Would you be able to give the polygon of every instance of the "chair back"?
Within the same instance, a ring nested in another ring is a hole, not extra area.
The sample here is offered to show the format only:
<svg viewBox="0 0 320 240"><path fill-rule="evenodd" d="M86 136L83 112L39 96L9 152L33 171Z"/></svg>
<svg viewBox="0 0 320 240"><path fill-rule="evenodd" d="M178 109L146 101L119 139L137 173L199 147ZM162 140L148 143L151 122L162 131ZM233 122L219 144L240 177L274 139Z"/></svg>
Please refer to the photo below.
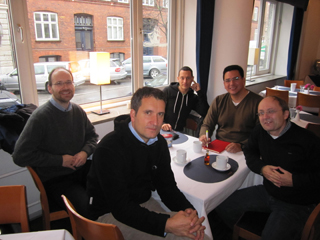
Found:
<svg viewBox="0 0 320 240"><path fill-rule="evenodd" d="M275 96L286 101L287 104L289 100L289 91L277 90L270 88L266 87L266 96Z"/></svg>
<svg viewBox="0 0 320 240"><path fill-rule="evenodd" d="M32 167L28 166L27 167L31 175L36 186L40 193L40 198L42 210L42 214L43 228L45 230L49 230L51 229L50 222L69 217L67 212L65 210L61 210L52 212L50 212L49 204L46 192L41 180L38 175Z"/></svg>
<svg viewBox="0 0 320 240"><path fill-rule="evenodd" d="M306 129L312 132L319 137L320 137L320 124L308 123Z"/></svg>
<svg viewBox="0 0 320 240"><path fill-rule="evenodd" d="M301 240L315 240L320 239L320 205L319 203L310 215L306 223L302 232L302 235Z"/></svg>
<svg viewBox="0 0 320 240"><path fill-rule="evenodd" d="M284 80L284 84L286 87L290 87L291 85L291 83L296 83L296 88L300 88L300 86L305 84L304 81L305 80Z"/></svg>
<svg viewBox="0 0 320 240"><path fill-rule="evenodd" d="M320 91L320 87L314 86L313 92L314 91Z"/></svg>
<svg viewBox="0 0 320 240"><path fill-rule="evenodd" d="M1 214L0 215L0 224L5 224L20 223L22 232L29 232L28 212L27 208L26 197L26 190L25 186L21 185L12 185L8 186L0 186L0 210Z"/></svg>
<svg viewBox="0 0 320 240"><path fill-rule="evenodd" d="M77 213L74 207L67 197L66 198L63 194L62 197L67 208L70 218L73 233L73 237L77 240L81 240L82 237L86 240L108 239L113 240L124 240L122 233L116 225L110 224L101 223L94 221L88 219L84 217Z"/></svg>
<svg viewBox="0 0 320 240"><path fill-rule="evenodd" d="M298 92L297 95L297 106L299 105L309 107L319 108L319 112L318 114L320 117L320 96L316 95L305 94L303 93Z"/></svg>

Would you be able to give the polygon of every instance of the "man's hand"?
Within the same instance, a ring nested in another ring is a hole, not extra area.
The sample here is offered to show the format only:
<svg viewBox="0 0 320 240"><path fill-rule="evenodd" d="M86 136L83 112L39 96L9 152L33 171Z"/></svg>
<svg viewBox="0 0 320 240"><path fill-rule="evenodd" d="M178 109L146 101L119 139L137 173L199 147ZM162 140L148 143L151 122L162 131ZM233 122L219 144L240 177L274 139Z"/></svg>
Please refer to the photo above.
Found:
<svg viewBox="0 0 320 240"><path fill-rule="evenodd" d="M203 217L198 220L196 219L195 215L196 213L187 210L185 211L180 211L175 215L167 220L165 228L165 232L170 233L171 233L177 236L188 237L188 238L198 240L202 240L204 236L204 231L205 227L200 225L204 221L204 217ZM197 222L202 222L199 224L195 224L195 223L199 223ZM196 232L196 235L192 234Z"/></svg>
<svg viewBox="0 0 320 240"><path fill-rule="evenodd" d="M199 137L199 141L201 141L203 146L205 146L211 142L211 139L206 137L206 135L203 135Z"/></svg>
<svg viewBox="0 0 320 240"><path fill-rule="evenodd" d="M73 164L74 167L79 167L85 164L87 160L87 156L88 157L86 152L82 151L78 153L74 156L74 160L75 160Z"/></svg>
<svg viewBox="0 0 320 240"><path fill-rule="evenodd" d="M72 168L70 169L76 170L74 166L75 159L74 156L68 155L63 155L62 158L63 156L63 161L62 166L65 167Z"/></svg>
<svg viewBox="0 0 320 240"><path fill-rule="evenodd" d="M200 84L198 84L194 79L192 83L194 84L191 85L191 89L192 89L197 92L198 91L200 90Z"/></svg>
<svg viewBox="0 0 320 240"><path fill-rule="evenodd" d="M261 170L261 172L265 178L272 182L275 186L279 187L284 186L291 187L293 186L292 179L292 174L289 172L280 167L273 166L269 165L265 165Z"/></svg>
<svg viewBox="0 0 320 240"><path fill-rule="evenodd" d="M242 151L241 146L241 144L239 143L232 143L228 144L225 150L228 152L232 153L236 153Z"/></svg>
<svg viewBox="0 0 320 240"><path fill-rule="evenodd" d="M172 128L170 124L163 124L162 126L162 130L167 131L172 131Z"/></svg>
<svg viewBox="0 0 320 240"><path fill-rule="evenodd" d="M197 238L195 239L203 239L204 237L204 232L205 228L202 224L205 219L204 217L199 218L196 210L192 209L187 209L186 208L185 213L192 218L191 227L189 233L195 233Z"/></svg>

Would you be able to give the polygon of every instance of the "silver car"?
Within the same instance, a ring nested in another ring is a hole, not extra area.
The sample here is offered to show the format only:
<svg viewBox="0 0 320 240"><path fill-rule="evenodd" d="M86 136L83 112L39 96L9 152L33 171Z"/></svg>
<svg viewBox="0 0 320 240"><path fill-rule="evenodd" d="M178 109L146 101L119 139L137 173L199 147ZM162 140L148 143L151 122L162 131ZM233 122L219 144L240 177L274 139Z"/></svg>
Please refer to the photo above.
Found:
<svg viewBox="0 0 320 240"><path fill-rule="evenodd" d="M36 82L37 90L44 90L48 91L48 77L51 71L55 68L60 66L65 68L71 71L73 75L74 81L75 86L81 85L85 82L85 78L80 74L80 66L78 62L41 62L37 63L34 63L34 66ZM18 73L16 68L13 71L5 75L0 75L0 84L2 89L9 90L20 90L18 79Z"/></svg>
<svg viewBox="0 0 320 240"><path fill-rule="evenodd" d="M160 73L164 71L167 71L167 60L164 58L160 56L143 56L143 75L145 76L149 76L153 78L154 78ZM131 75L132 67L132 63L131 58L129 58L122 62L128 75Z"/></svg>

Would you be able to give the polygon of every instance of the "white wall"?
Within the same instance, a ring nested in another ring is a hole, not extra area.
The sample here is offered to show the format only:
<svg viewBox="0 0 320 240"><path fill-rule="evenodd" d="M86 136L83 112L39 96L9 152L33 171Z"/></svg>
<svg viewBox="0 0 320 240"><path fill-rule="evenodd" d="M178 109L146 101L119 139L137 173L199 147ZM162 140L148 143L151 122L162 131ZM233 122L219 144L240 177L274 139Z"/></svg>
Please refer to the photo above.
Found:
<svg viewBox="0 0 320 240"><path fill-rule="evenodd" d="M226 92L223 85L223 69L227 66L233 64L241 65L245 69L247 68L248 46L249 46L253 1L251 0L243 0L239 1L229 0L216 0L215 5L214 22L212 52L211 65L208 88L208 102L211 103L214 98L219 95Z"/></svg>
<svg viewBox="0 0 320 240"><path fill-rule="evenodd" d="M185 2L184 29L184 36L183 57L183 64L184 66L188 66L193 69L194 75L195 80L197 81L196 60L196 17L197 5L197 1L193 0L186 0ZM182 66L178 67L181 68Z"/></svg>

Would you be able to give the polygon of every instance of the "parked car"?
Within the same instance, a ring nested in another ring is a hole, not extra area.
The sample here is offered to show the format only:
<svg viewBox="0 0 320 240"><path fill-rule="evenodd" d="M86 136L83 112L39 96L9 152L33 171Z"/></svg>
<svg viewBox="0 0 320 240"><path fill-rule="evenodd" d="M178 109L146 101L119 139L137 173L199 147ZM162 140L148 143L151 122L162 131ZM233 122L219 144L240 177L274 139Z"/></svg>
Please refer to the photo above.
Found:
<svg viewBox="0 0 320 240"><path fill-rule="evenodd" d="M120 62L119 59L114 58L110 58L110 80L113 81L123 79L127 77L127 73L125 70L125 69ZM82 76L87 80L90 80L90 59L83 59L85 60L80 60L79 63L81 67Z"/></svg>
<svg viewBox="0 0 320 240"><path fill-rule="evenodd" d="M145 80L144 82L144 86L155 87L163 86L163 85L168 83L167 78L168 78L166 74L160 74L158 75L154 78L150 80Z"/></svg>
<svg viewBox="0 0 320 240"><path fill-rule="evenodd" d="M80 73L81 68L78 62L64 62L44 62L34 63L35 76L36 80L36 84L37 90L44 90L48 91L48 77L51 71L55 68L60 66L64 67L72 72L75 86L83 84L85 80ZM14 69L13 71L5 75L0 75L0 84L2 89L9 90L20 90L19 86L17 69Z"/></svg>
<svg viewBox="0 0 320 240"><path fill-rule="evenodd" d="M11 105L21 104L20 100L17 96L10 92L5 90L0 90L0 109L5 108L13 106Z"/></svg>
<svg viewBox="0 0 320 240"><path fill-rule="evenodd" d="M149 76L153 78L154 78L159 74L162 72L167 70L167 60L164 58L160 56L143 56L143 75L145 76ZM132 63L131 58L129 58L125 60L121 63L124 65L126 72L127 70L128 75L131 75L132 65Z"/></svg>

